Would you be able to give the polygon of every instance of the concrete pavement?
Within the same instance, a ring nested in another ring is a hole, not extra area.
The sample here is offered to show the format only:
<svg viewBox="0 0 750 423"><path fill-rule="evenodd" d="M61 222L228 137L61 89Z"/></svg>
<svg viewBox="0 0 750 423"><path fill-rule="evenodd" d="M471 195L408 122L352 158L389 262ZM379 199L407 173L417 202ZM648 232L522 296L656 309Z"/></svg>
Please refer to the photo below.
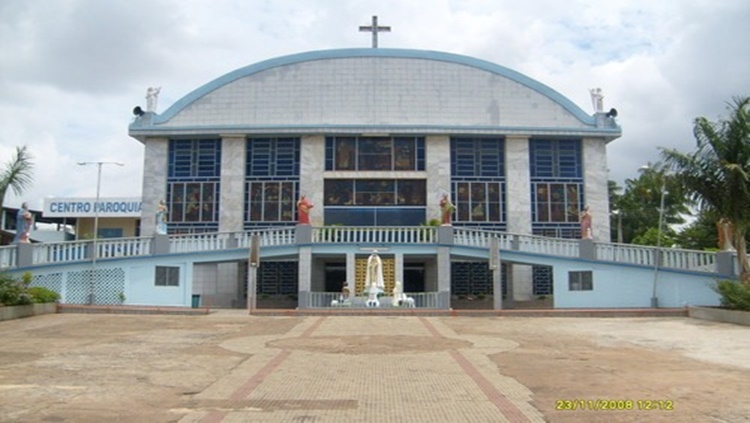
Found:
<svg viewBox="0 0 750 423"><path fill-rule="evenodd" d="M266 422L630 422L643 421L750 422L750 328L676 317L642 318L560 318L361 316L251 317L240 311L217 311L205 316L167 316L70 314L48 315L0 323L0 421L12 422Z"/></svg>

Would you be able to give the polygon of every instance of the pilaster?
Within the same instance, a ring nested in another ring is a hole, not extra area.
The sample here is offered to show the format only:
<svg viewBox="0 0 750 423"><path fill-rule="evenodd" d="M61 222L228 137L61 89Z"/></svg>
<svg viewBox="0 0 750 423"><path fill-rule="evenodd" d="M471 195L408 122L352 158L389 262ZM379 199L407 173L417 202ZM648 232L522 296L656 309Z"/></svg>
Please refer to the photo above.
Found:
<svg viewBox="0 0 750 423"><path fill-rule="evenodd" d="M219 221L219 232L240 232L244 230L244 194L246 151L246 138L241 135L222 135L221 140L221 165Z"/></svg>
<svg viewBox="0 0 750 423"><path fill-rule="evenodd" d="M441 197L443 193L451 194L450 144L450 138L446 135L432 135L426 137L425 143L426 153L425 161L427 178L426 183L426 220L436 219L440 219L441 213L439 203Z"/></svg>
<svg viewBox="0 0 750 423"><path fill-rule="evenodd" d="M325 137L322 135L309 135L301 137L300 148L300 152L302 159L300 165L300 175L299 192L300 196L305 195L314 206L310 213L310 221L312 226L323 226L324 222L324 214L323 210L324 198L324 185L325 157Z"/></svg>
<svg viewBox="0 0 750 423"><path fill-rule="evenodd" d="M530 234L531 230L530 168L529 141L528 137L508 136L505 140L506 195L507 231L511 233Z"/></svg>
<svg viewBox="0 0 750 423"><path fill-rule="evenodd" d="M592 227L593 239L597 241L610 242L610 236L609 202L608 191L608 181L606 147L606 141L599 139L583 139L582 146L584 177L584 201L590 208L592 215Z"/></svg>
<svg viewBox="0 0 750 423"><path fill-rule="evenodd" d="M169 140L166 138L149 138L144 141L144 166L142 196L141 236L149 237L155 233L156 215L157 207L160 201L166 200L167 194L168 150Z"/></svg>

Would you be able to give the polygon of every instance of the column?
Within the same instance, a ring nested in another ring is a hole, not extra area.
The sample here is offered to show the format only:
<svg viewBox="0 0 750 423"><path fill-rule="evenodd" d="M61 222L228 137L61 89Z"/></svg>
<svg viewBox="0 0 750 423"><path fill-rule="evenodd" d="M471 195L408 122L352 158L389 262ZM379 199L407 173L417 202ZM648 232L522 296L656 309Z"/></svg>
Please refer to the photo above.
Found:
<svg viewBox="0 0 750 423"><path fill-rule="evenodd" d="M507 197L507 232L521 234L532 234L531 209L530 157L528 137L508 136L505 142L506 187ZM507 269L508 300L529 300L533 297L532 267L527 265L510 265Z"/></svg>
<svg viewBox="0 0 750 423"><path fill-rule="evenodd" d="M437 249L437 287L438 294L437 305L439 309L449 309L450 305L451 291L450 293L451 281L451 272L450 247L440 246Z"/></svg>
<svg viewBox="0 0 750 423"><path fill-rule="evenodd" d="M312 272L312 247L299 247L298 278L298 308L303 309L309 308L311 304Z"/></svg>
<svg viewBox="0 0 750 423"><path fill-rule="evenodd" d="M403 253L394 253L394 278L395 276L394 285L396 281L401 281L403 287L404 277L404 257ZM385 294L389 296L393 293L392 292L388 293Z"/></svg>
<svg viewBox="0 0 750 423"><path fill-rule="evenodd" d="M221 140L222 146L220 191L219 206L219 232L244 232L244 196L246 151L246 139L244 135L222 135Z"/></svg>
<svg viewBox="0 0 750 423"><path fill-rule="evenodd" d="M168 138L146 138L144 145L144 164L142 198L141 236L146 237L151 236L155 233L156 215L156 210L159 202L167 198L168 144Z"/></svg>
<svg viewBox="0 0 750 423"><path fill-rule="evenodd" d="M530 182L529 149L529 141L528 137L507 136L505 140L506 191L507 229L508 233L531 234L531 202L530 198L531 186Z"/></svg>
<svg viewBox="0 0 750 423"><path fill-rule="evenodd" d="M301 137L300 146L300 152L302 159L300 165L300 175L299 190L300 196L304 194L314 206L310 214L311 226L323 226L324 222L324 214L323 210L324 198L324 179L323 177L325 169L325 137L322 135L309 135Z"/></svg>
<svg viewBox="0 0 750 423"><path fill-rule="evenodd" d="M441 213L439 203L439 198L442 193L451 193L450 145L450 138L445 135L435 135L433 136L427 136L425 140L425 161L427 177L426 184L426 220L436 219L440 219Z"/></svg>
<svg viewBox="0 0 750 423"><path fill-rule="evenodd" d="M491 237L489 245L489 268L492 273L493 295L493 307L495 310L499 310L503 308L502 297L502 273L500 261L499 246L499 241L497 237Z"/></svg>
<svg viewBox="0 0 750 423"><path fill-rule="evenodd" d="M592 213L592 229L594 241L603 242L609 242L611 237L610 232L608 180L606 150L606 142L601 139L583 139L582 146L582 150L584 174L584 195L585 203L588 204Z"/></svg>
<svg viewBox="0 0 750 423"><path fill-rule="evenodd" d="M352 252L346 252L346 280L348 284L350 291L350 296L356 296L356 254Z"/></svg>

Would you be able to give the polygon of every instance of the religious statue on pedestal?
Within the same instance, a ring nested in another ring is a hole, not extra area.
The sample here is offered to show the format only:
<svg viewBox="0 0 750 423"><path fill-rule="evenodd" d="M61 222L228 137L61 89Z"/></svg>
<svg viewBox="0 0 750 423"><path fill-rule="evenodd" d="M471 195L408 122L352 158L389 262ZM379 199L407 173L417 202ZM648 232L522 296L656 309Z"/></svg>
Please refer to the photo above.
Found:
<svg viewBox="0 0 750 423"><path fill-rule="evenodd" d="M367 271L365 281L365 290L368 294L368 298L366 304L369 307L379 307L378 295L384 292L385 285L383 275L382 262L375 249L368 259L367 264Z"/></svg>
<svg viewBox="0 0 750 423"><path fill-rule="evenodd" d="M162 199L157 207L156 218L156 234L167 234L167 219L168 209L165 202Z"/></svg>
<svg viewBox="0 0 750 423"><path fill-rule="evenodd" d="M592 105L594 108L595 113L603 113L604 109L603 102L604 97L601 88L593 88L589 90L591 97Z"/></svg>
<svg viewBox="0 0 750 423"><path fill-rule="evenodd" d="M148 87L146 97L147 102L146 111L151 112L156 112L158 98L159 92L160 94L161 87Z"/></svg>
<svg viewBox="0 0 750 423"><path fill-rule="evenodd" d="M593 239L592 228L592 215L588 205L586 205L583 210L580 216L581 232L581 239Z"/></svg>
<svg viewBox="0 0 750 423"><path fill-rule="evenodd" d="M298 220L298 224L310 224L310 209L314 207L312 203L308 201L303 194L297 203Z"/></svg>
<svg viewBox="0 0 750 423"><path fill-rule="evenodd" d="M24 202L21 207L18 211L16 215L16 233L14 238L14 242L29 242L29 237L32 221L32 217L29 211L28 204Z"/></svg>
<svg viewBox="0 0 750 423"><path fill-rule="evenodd" d="M439 204L440 204L441 214L441 221L442 225L451 225L452 214L455 209L455 207L452 203L447 193L443 194Z"/></svg>

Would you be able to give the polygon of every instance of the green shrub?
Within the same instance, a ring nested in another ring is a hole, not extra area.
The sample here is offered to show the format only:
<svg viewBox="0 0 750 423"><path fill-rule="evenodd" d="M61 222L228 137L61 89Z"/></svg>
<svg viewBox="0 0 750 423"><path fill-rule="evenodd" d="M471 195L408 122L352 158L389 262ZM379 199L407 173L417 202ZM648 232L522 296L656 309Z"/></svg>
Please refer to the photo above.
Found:
<svg viewBox="0 0 750 423"><path fill-rule="evenodd" d="M730 280L717 281L717 284L712 288L721 295L721 306L731 309L746 311L750 311L750 285Z"/></svg>
<svg viewBox="0 0 750 423"><path fill-rule="evenodd" d="M27 291L31 298L34 303L44 303L55 302L60 299L60 295L56 292L43 287L30 287Z"/></svg>
<svg viewBox="0 0 750 423"><path fill-rule="evenodd" d="M14 277L8 274L0 274L0 304L5 305L14 305L23 304L24 299L20 298L21 294L25 292L25 287L22 282L19 281Z"/></svg>
<svg viewBox="0 0 750 423"><path fill-rule="evenodd" d="M20 279L8 274L0 273L0 305L12 306L17 305L26 305L34 303L54 302L60 299L59 294L46 288L40 287L33 287L29 288L30 283L32 282L33 276L30 272L25 272Z"/></svg>

